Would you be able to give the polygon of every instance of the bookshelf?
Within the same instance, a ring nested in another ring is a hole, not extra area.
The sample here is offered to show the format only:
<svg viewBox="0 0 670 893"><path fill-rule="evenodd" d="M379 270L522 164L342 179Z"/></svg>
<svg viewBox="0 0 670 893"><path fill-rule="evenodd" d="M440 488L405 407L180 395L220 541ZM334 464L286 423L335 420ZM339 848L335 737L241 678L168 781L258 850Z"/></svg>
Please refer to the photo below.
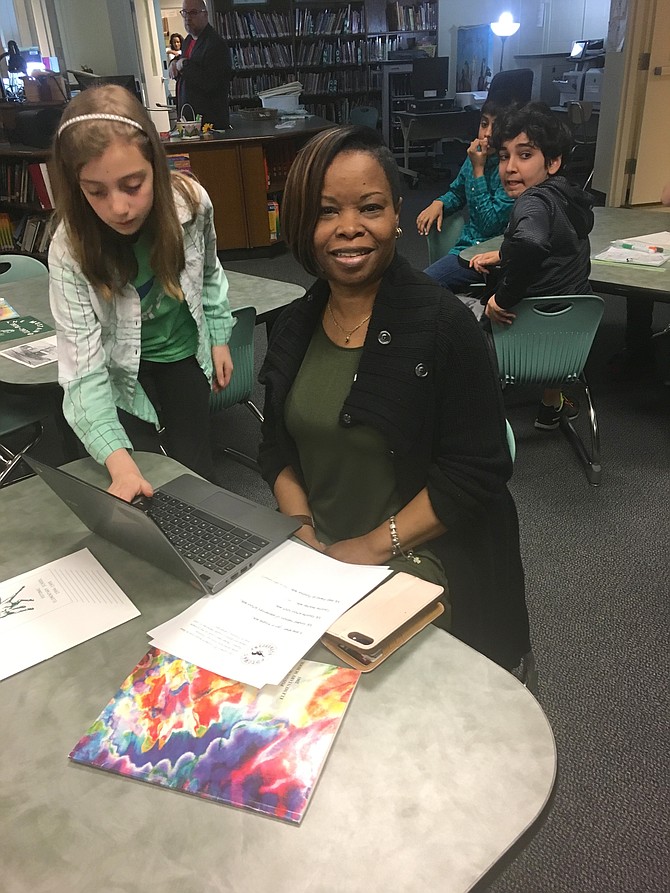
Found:
<svg viewBox="0 0 670 893"><path fill-rule="evenodd" d="M230 45L234 74L231 89L231 107L236 108L258 104L256 92L298 79L304 86L301 101L310 112L337 123L346 123L352 108L358 105L373 105L381 110L382 92L382 64L397 51L410 51L415 47L425 48L429 54L435 54L437 45L438 0L405 3L380 0L268 0L264 2L241 3L237 0L215 0L215 26Z"/></svg>
<svg viewBox="0 0 670 893"><path fill-rule="evenodd" d="M49 152L16 146L12 149L11 145L7 148L0 148L0 252L25 253L46 258L49 239L49 222L53 207L50 191L50 182L47 191L48 173L45 167Z"/></svg>

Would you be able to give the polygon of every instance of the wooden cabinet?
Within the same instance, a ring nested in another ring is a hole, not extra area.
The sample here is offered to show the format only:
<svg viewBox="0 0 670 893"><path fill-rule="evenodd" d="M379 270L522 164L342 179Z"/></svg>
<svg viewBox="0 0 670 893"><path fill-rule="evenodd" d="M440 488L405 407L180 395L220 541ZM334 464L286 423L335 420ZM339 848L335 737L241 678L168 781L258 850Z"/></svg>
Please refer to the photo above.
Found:
<svg viewBox="0 0 670 893"><path fill-rule="evenodd" d="M297 122L291 131L276 131L273 120L245 121L238 115L231 115L233 129L216 138L196 141L172 141L165 146L167 155L188 154L191 169L211 197L214 207L218 250L268 248L282 241L270 222L275 210L269 211L268 204L274 202L281 204L281 197L289 167L298 150L312 135L333 125L324 119L312 118Z"/></svg>

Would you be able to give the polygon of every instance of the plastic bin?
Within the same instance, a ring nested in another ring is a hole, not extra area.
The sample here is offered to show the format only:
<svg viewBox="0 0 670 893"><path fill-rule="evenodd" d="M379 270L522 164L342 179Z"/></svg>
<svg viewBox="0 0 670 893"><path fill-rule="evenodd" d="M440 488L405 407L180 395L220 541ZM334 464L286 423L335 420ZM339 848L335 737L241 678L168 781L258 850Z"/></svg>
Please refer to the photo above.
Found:
<svg viewBox="0 0 670 893"><path fill-rule="evenodd" d="M276 109L280 111L291 112L296 112L298 108L299 95L298 93L260 97L263 108L269 108Z"/></svg>

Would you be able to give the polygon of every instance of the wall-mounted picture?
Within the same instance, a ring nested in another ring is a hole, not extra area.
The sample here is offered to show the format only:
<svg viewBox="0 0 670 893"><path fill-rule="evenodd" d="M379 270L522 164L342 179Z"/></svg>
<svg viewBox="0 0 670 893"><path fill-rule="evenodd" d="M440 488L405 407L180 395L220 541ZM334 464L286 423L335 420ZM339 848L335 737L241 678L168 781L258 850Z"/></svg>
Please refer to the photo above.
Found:
<svg viewBox="0 0 670 893"><path fill-rule="evenodd" d="M456 92L475 92L487 90L492 77L493 65L493 34L489 24L457 28L457 57Z"/></svg>

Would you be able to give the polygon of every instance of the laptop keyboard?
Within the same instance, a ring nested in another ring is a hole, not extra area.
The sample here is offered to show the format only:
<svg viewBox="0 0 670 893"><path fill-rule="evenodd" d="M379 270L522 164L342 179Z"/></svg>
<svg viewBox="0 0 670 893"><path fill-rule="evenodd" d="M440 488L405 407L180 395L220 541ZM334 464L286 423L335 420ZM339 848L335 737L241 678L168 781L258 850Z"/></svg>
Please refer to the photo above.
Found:
<svg viewBox="0 0 670 893"><path fill-rule="evenodd" d="M230 572L268 544L267 540L231 523L220 519L164 493L158 490L148 502L147 514L158 526L182 556L220 574Z"/></svg>

